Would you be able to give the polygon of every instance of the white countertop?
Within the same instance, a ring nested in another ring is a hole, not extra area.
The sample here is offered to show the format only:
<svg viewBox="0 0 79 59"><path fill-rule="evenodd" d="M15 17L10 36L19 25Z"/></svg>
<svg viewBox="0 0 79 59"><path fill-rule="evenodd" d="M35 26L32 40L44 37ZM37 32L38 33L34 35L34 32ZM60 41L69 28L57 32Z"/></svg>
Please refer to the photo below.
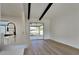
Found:
<svg viewBox="0 0 79 59"><path fill-rule="evenodd" d="M5 37L4 40L4 44L7 45L24 45L22 44L27 45L28 45L28 38L27 40L26 36L17 36L19 37L15 36L17 37L11 36L7 36L9 37Z"/></svg>
<svg viewBox="0 0 79 59"><path fill-rule="evenodd" d="M7 37L4 39L5 43L4 41L5 45L1 46L0 48L2 48L2 51L0 51L0 55L23 55L24 53L24 49L27 48L28 48L28 42L29 42L27 38L25 37L27 36L19 37L19 36L15 38L11 37ZM15 39L15 40L14 41L14 39ZM10 40L11 40L11 41L10 42Z"/></svg>

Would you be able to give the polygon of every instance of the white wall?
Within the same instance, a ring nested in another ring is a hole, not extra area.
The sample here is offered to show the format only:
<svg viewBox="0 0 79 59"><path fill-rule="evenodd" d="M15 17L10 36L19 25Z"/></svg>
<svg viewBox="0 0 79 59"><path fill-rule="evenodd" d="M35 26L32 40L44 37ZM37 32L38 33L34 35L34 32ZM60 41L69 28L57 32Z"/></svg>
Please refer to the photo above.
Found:
<svg viewBox="0 0 79 59"><path fill-rule="evenodd" d="M53 40L66 44L74 47L79 48L79 4L56 4L52 7L54 7L54 14L52 18L51 19L51 25L50 26L52 27L50 27L52 34L51 32L52 37L52 41Z"/></svg>
<svg viewBox="0 0 79 59"><path fill-rule="evenodd" d="M0 5L0 21L1 19L1 3Z"/></svg>

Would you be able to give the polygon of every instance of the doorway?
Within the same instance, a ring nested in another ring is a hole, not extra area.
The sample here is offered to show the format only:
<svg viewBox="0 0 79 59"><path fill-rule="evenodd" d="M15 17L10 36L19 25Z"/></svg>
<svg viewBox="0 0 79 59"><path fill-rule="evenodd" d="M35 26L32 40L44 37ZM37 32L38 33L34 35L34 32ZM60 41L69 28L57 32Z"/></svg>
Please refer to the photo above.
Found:
<svg viewBox="0 0 79 59"><path fill-rule="evenodd" d="M44 39L44 24L39 22L31 22L30 25L30 38L31 40Z"/></svg>

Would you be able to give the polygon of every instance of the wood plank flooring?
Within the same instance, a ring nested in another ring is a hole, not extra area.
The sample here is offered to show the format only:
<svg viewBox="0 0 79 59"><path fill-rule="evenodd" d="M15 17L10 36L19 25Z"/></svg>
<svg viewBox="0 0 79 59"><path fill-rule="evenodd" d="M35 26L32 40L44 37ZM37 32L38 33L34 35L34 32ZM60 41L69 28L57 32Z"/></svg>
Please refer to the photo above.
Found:
<svg viewBox="0 0 79 59"><path fill-rule="evenodd" d="M72 47L59 43L52 40L33 40L32 42L32 46L31 47L27 49L27 47L24 51L24 55L79 55L79 49L76 49Z"/></svg>

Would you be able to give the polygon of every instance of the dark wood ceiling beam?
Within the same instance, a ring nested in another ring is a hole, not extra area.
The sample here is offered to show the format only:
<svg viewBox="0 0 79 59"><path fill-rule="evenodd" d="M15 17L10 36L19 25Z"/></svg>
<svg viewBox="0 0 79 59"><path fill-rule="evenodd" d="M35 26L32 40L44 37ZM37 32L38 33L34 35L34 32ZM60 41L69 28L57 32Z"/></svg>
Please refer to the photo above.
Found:
<svg viewBox="0 0 79 59"><path fill-rule="evenodd" d="M49 9L53 3L49 3L45 10L44 11L39 19L40 20L41 20Z"/></svg>
<svg viewBox="0 0 79 59"><path fill-rule="evenodd" d="M30 19L30 15L31 7L31 3L28 3L28 21Z"/></svg>

